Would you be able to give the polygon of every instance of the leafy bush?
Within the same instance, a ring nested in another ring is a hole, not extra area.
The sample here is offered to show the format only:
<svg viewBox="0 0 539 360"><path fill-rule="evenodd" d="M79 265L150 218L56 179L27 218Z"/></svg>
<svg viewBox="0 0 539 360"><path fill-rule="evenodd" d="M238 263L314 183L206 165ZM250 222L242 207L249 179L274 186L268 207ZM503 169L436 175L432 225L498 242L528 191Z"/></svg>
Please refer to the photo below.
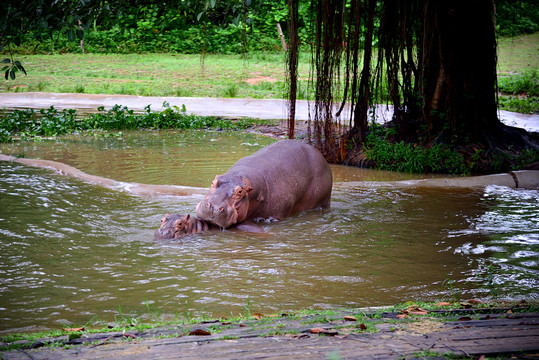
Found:
<svg viewBox="0 0 539 360"><path fill-rule="evenodd" d="M523 74L508 76L499 78L499 84L498 84L500 92L507 94L515 95L522 94L526 94L529 96L539 96L539 78L538 71L535 69L523 73Z"/></svg>
<svg viewBox="0 0 539 360"><path fill-rule="evenodd" d="M498 99L499 108L504 110L521 113L530 114L535 114L539 113L539 97L526 97L510 96L500 96Z"/></svg>
<svg viewBox="0 0 539 360"><path fill-rule="evenodd" d="M505 110L523 113L539 113L539 78L538 71L535 69L516 75L500 77L498 82L499 90L502 94L499 98L499 104L500 108Z"/></svg>
<svg viewBox="0 0 539 360"><path fill-rule="evenodd" d="M373 125L370 130L367 136L364 148L366 157L372 162L376 168L383 170L397 171L413 173L431 172L436 173L466 174L470 172L462 155L443 144L434 144L429 148L416 144L406 143L402 141L395 143L388 141L393 129L387 129L381 126Z"/></svg>

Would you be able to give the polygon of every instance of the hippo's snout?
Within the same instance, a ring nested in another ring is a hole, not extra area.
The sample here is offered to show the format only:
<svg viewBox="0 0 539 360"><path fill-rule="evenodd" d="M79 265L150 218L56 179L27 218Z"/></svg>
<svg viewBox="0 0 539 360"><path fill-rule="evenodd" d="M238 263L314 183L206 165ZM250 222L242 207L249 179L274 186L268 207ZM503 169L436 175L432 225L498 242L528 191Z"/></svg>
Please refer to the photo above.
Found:
<svg viewBox="0 0 539 360"><path fill-rule="evenodd" d="M217 204L212 202L211 199L205 199L197 205L196 210L197 217L204 220L215 224L222 228L227 228L235 223L234 218L234 211L229 206L225 206L222 204Z"/></svg>

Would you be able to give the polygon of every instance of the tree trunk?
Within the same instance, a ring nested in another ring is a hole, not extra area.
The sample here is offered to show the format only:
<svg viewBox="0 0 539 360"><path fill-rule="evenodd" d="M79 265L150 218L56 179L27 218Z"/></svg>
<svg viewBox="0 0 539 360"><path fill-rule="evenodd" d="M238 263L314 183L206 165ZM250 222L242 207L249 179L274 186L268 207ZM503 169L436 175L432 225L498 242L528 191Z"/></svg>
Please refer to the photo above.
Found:
<svg viewBox="0 0 539 360"><path fill-rule="evenodd" d="M449 1L425 0L424 20L423 57L422 90L423 100L422 111L427 127L427 141L463 144L487 140L488 132L501 124L497 116L496 91L496 42L493 21L493 2L489 0L466 1L462 0Z"/></svg>
<svg viewBox="0 0 539 360"><path fill-rule="evenodd" d="M288 73L287 71L289 89L288 96L288 139L294 139L295 134L295 123L296 101L297 87L298 65L298 14L299 0L288 0L288 13L289 45L287 51L287 57ZM285 42L282 47L286 47ZM284 42L283 37L281 38Z"/></svg>

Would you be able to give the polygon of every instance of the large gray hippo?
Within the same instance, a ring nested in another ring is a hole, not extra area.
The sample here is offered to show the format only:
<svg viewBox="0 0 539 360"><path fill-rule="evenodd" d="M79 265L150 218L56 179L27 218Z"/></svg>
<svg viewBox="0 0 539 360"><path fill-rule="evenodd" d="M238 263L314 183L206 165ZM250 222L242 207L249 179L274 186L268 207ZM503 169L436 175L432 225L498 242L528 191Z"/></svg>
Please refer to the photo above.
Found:
<svg viewBox="0 0 539 360"><path fill-rule="evenodd" d="M211 222L222 228L226 228L249 219L264 218L281 219L296 211L330 206L330 202L332 186L332 175L329 165L319 151L311 146L295 140L283 140L265 147L251 155L241 159L236 163L223 175L217 175L211 185L209 193L196 207L196 214L200 219Z"/></svg>

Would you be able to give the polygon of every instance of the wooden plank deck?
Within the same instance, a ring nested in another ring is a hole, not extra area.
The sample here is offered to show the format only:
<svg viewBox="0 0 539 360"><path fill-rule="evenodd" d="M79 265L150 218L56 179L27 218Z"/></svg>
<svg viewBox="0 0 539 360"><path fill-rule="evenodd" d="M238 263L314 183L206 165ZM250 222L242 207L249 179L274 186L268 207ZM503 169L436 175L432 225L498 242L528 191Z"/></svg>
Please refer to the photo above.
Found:
<svg viewBox="0 0 539 360"><path fill-rule="evenodd" d="M127 335L120 333L90 334L85 338L73 340L70 348L44 348L20 350L0 353L3 359L223 359L325 359L329 358L346 359L368 358L377 359L416 358L426 354L443 354L449 352L457 355L470 356L509 354L539 354L539 313L498 314L492 313L480 320L440 322L427 316L399 321L393 320L377 323L378 332L372 333L349 331L355 324L349 321L337 320L326 323L306 324L300 321L277 318L260 326L251 326L257 322L253 320L241 327L237 324L228 325L208 336L190 336L185 334L185 328L161 329L142 332L131 331ZM337 332L337 336L326 336L310 333L310 328L323 328ZM189 325L191 329L215 330L215 324ZM284 335L263 335L273 331ZM174 334L183 331L182 336ZM172 336L165 338L155 337Z"/></svg>

